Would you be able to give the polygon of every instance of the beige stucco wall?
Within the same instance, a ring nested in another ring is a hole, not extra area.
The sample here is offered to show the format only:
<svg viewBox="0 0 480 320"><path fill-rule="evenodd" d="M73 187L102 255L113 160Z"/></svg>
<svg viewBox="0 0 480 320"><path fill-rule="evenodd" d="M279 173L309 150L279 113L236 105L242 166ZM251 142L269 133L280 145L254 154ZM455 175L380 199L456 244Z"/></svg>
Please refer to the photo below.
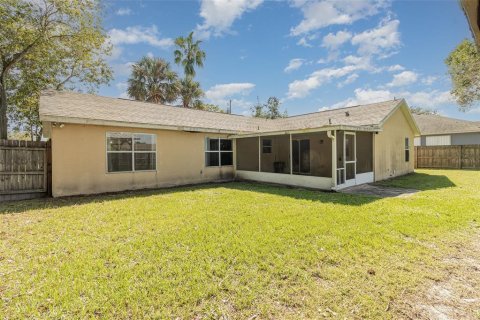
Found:
<svg viewBox="0 0 480 320"><path fill-rule="evenodd" d="M414 132L407 120L405 113L406 111L399 107L385 123L382 131L374 135L374 147L375 159L374 163L375 173L375 182L393 177L403 175L414 171L414 149L413 145L414 139ZM405 162L405 138L408 137L410 142L410 162Z"/></svg>
<svg viewBox="0 0 480 320"><path fill-rule="evenodd" d="M85 125L66 124L63 128L52 128L51 134L52 144L52 192L54 197L72 195L102 193L138 189L162 187L233 179L233 166L219 167L205 167L205 157L204 153L206 137L226 137L225 135L202 133L193 133L177 131L157 130ZM107 173L106 164L106 132L122 132L151 133L156 134L157 144L157 170L150 172Z"/></svg>

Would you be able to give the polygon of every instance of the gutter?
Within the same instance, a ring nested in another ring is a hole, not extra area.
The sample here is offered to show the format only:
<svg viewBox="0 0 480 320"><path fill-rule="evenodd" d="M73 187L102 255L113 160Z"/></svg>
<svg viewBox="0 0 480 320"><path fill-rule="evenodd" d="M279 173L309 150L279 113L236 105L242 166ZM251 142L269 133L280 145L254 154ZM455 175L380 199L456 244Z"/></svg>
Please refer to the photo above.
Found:
<svg viewBox="0 0 480 320"><path fill-rule="evenodd" d="M244 138L264 136L284 135L293 134L298 134L309 133L330 131L334 130L349 131L375 132L379 132L383 130L379 127L375 126L355 126L337 125L332 126L326 126L314 128L309 128L294 130L272 131L254 133L234 134L229 136L229 138L237 139L238 138Z"/></svg>

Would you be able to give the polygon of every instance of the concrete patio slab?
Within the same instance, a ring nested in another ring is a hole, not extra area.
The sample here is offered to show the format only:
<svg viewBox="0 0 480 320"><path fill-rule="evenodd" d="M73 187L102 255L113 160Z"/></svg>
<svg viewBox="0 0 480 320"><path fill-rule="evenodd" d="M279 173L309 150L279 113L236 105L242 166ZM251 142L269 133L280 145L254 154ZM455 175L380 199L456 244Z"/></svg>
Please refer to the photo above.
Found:
<svg viewBox="0 0 480 320"><path fill-rule="evenodd" d="M340 190L341 193L354 194L372 196L384 198L393 197L407 197L412 195L418 192L419 190L414 189L400 188L384 186L372 184L364 184L356 186L350 187Z"/></svg>

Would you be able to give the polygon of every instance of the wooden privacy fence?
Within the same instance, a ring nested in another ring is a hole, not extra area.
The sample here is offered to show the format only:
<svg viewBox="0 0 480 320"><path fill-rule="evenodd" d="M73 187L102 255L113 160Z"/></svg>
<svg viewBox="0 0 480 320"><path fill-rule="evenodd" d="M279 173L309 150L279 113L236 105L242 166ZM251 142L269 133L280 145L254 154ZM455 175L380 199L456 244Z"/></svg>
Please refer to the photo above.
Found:
<svg viewBox="0 0 480 320"><path fill-rule="evenodd" d="M421 146L415 147L415 168L434 168L457 169L480 169L480 145L462 145L458 146Z"/></svg>
<svg viewBox="0 0 480 320"><path fill-rule="evenodd" d="M0 200L16 200L42 197L49 194L51 183L50 174L51 170L50 151L50 143L44 142L18 141L14 140L0 140Z"/></svg>

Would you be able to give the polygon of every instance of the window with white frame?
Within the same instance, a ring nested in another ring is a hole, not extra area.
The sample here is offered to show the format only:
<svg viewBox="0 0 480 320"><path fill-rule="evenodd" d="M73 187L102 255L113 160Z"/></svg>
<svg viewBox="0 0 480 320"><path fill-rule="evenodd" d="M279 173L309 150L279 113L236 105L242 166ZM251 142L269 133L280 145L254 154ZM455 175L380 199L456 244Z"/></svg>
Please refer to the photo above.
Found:
<svg viewBox="0 0 480 320"><path fill-rule="evenodd" d="M409 162L410 154L410 141L408 137L406 137L405 140L405 162Z"/></svg>
<svg viewBox="0 0 480 320"><path fill-rule="evenodd" d="M106 149L107 153L107 172L122 172L145 171L149 171L156 170L156 135L151 134L135 133L112 132L108 132L106 137L107 143Z"/></svg>
<svg viewBox="0 0 480 320"><path fill-rule="evenodd" d="M206 138L205 155L205 164L207 167L216 166L229 166L233 165L233 155L232 140L228 139L216 138Z"/></svg>

